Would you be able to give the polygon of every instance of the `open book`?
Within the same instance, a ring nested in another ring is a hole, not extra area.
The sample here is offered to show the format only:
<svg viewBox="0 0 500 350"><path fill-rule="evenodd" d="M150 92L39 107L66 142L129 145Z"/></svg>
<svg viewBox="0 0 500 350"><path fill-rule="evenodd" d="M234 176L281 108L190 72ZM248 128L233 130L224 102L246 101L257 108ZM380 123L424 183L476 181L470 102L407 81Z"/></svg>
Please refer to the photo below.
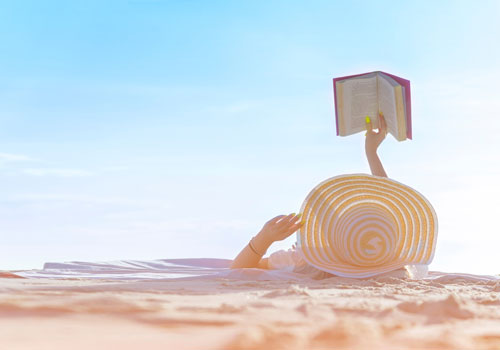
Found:
<svg viewBox="0 0 500 350"><path fill-rule="evenodd" d="M380 71L370 72L370 73L341 77L333 79L337 135L346 136L366 130L366 116L370 117L373 129L378 129L378 115L379 111L383 113L387 126L387 130L399 141L412 138L411 125L411 107L410 84L408 80Z"/></svg>

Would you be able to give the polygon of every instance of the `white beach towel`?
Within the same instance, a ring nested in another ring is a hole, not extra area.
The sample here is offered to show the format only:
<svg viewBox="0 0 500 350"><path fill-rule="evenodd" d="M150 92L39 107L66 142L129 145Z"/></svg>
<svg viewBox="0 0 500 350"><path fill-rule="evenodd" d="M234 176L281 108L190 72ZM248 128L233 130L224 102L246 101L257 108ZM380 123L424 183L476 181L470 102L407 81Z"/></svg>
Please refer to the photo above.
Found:
<svg viewBox="0 0 500 350"><path fill-rule="evenodd" d="M304 281L316 279L332 278L332 283L339 279L346 280L342 277L336 277L322 271L322 275L313 266L303 265L303 270L286 268L269 270L253 268L229 269L232 260L227 259L203 258L182 259L132 260L125 260L98 262L83 262L79 261L67 262L45 262L43 269L37 269L18 271L10 271L17 275L29 278L80 279L121 280L145 280L164 281L180 279L220 279L243 280L275 280ZM500 281L500 276L447 273L431 271L423 279L438 280L442 283L453 283L453 281ZM392 273L371 277L370 279L384 278L388 277L418 279L418 276L399 272L393 271ZM284 253L277 253L276 257Z"/></svg>

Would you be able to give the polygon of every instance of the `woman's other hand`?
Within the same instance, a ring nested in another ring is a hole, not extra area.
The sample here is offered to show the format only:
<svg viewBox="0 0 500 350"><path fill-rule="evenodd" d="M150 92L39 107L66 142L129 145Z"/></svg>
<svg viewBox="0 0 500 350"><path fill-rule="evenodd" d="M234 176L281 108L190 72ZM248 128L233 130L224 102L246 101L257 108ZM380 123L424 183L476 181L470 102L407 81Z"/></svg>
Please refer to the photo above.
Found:
<svg viewBox="0 0 500 350"><path fill-rule="evenodd" d="M379 114L379 128L377 133L372 128L372 123L367 121L367 130L365 144L365 152L370 153L376 152L379 146L385 138L387 133L387 124L381 111Z"/></svg>
<svg viewBox="0 0 500 350"><path fill-rule="evenodd" d="M304 223L300 221L299 222L301 214L295 215L297 214L293 213L289 215L280 215L273 218L267 222L263 227L259 233L264 239L270 243L283 240L290 236L301 227Z"/></svg>

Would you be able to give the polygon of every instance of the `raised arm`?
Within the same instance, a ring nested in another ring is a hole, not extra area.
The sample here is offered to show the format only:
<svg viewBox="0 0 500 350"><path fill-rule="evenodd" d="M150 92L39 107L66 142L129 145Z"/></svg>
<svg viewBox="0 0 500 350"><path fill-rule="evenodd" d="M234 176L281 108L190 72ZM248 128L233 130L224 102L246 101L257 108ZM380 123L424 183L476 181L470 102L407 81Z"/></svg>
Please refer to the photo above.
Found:
<svg viewBox="0 0 500 350"><path fill-rule="evenodd" d="M387 126L384 118L382 113L379 113L379 128L377 133L372 129L372 125L370 120L367 116L367 130L365 142L365 150L367 158L372 174L378 176L384 177L388 177L379 158L377 154L377 149L382 142L385 138L387 133Z"/></svg>
<svg viewBox="0 0 500 350"><path fill-rule="evenodd" d="M283 240L288 237L300 228L304 224L301 222L297 222L301 216L293 214L287 215L280 215L270 220L266 223L258 234L254 237L249 242L232 262L229 268L248 268L253 267L264 268L268 268L267 263L267 258L261 259L269 247L273 242Z"/></svg>

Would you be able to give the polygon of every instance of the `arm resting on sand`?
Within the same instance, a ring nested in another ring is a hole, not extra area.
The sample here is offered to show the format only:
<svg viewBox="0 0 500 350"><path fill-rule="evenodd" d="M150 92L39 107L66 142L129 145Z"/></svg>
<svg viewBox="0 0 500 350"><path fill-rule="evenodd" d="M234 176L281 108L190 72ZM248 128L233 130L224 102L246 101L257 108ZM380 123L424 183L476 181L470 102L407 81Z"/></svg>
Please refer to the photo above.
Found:
<svg viewBox="0 0 500 350"><path fill-rule="evenodd" d="M262 268L267 269L267 258L261 259L269 247L272 243L266 237L262 235L262 231L252 239L252 245L256 251L262 253L260 254L253 251L249 244L247 244L233 261L230 266L230 268L240 268L251 267Z"/></svg>
<svg viewBox="0 0 500 350"><path fill-rule="evenodd" d="M296 221L300 218L300 215L291 214L289 215L280 215L268 221L261 230L243 249L233 261L230 266L230 268L259 268L268 269L268 258L262 258L262 257L273 242L282 240L288 237L301 227L304 223Z"/></svg>

